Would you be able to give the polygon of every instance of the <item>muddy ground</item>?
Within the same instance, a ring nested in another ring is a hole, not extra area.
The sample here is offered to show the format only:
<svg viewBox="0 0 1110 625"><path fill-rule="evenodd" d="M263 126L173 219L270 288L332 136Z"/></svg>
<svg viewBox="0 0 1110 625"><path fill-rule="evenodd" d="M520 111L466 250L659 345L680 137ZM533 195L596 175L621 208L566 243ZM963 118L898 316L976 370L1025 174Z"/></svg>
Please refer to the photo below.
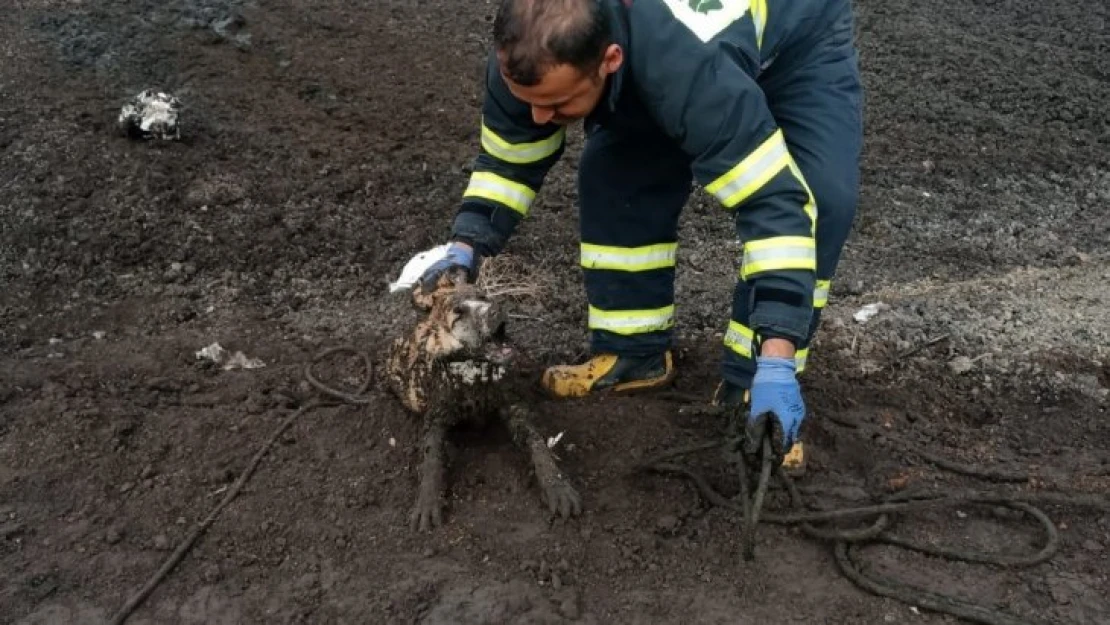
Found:
<svg viewBox="0 0 1110 625"><path fill-rule="evenodd" d="M493 3L185 0L10 0L0 19L0 574L0 623L101 623L153 574L182 538L209 513L276 425L310 396L301 369L323 347L352 343L378 357L399 316L385 286L412 253L443 241L476 148L480 77ZM811 470L800 483L830 505L881 497L891 489L969 486L881 438L866 437L832 423L848 417L884 427L954 460L1036 473L1014 489L1110 491L1110 320L1110 220L1110 50L1105 2L860 1L856 9L868 100L863 202L806 381ZM640 459L669 446L719 435L720 422L664 395L554 403L534 391L542 367L583 355L585 307L578 269L574 175L580 136L574 143L508 251L539 290L516 301L513 334L527 351L517 379L548 435L565 433L555 449L584 494L585 516L570 522L552 520L540 507L526 461L499 430L456 436L446 527L417 536L405 524L416 481L418 428L375 381L369 405L332 407L306 414L284 435L241 493L129 623L953 623L957 620L861 591L839 574L829 545L782 526L761 526L755 562L740 560L736 515L706 505L685 480L628 473ZM877 573L968 597L1039 623L1110 623L1110 516L1104 511L1048 506L1063 543L1052 561L1025 570L952 563L883 546L864 550ZM682 392L701 398L712 392L737 249L727 219L701 195L684 214L679 290ZM901 517L898 532L927 540L999 551L1034 550L1041 540L1029 524L968 508ZM171 90L187 105L181 143L135 143L115 134L115 115L126 98L147 86ZM213 341L263 361L264 368L225 371L194 356ZM721 490L736 491L721 460L706 455L700 462ZM864 325L851 317L861 306L880 301L885 309ZM354 364L321 372L348 385L360 373Z"/></svg>

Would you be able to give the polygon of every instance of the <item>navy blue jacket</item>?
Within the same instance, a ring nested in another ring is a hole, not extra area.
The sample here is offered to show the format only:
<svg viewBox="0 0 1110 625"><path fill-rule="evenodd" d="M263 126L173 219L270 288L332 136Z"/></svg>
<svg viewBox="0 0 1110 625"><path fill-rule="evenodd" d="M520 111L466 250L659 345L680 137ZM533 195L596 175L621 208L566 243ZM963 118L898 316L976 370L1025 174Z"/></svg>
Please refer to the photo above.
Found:
<svg viewBox="0 0 1110 625"><path fill-rule="evenodd" d="M673 140L690 157L695 181L732 213L745 250L740 275L752 284L756 297L749 324L761 335L802 339L808 331L815 279L815 202L789 152L757 81L762 71L806 41L837 1L823 0L630 0L601 0L611 13L615 40L626 51L623 66L609 78L606 94L586 124L602 119L643 118ZM498 254L530 207L548 171L565 150L565 128L553 124L535 125L528 105L512 96L501 76L495 54L490 53L481 126L481 148L452 231L452 238L470 243L485 257Z"/></svg>

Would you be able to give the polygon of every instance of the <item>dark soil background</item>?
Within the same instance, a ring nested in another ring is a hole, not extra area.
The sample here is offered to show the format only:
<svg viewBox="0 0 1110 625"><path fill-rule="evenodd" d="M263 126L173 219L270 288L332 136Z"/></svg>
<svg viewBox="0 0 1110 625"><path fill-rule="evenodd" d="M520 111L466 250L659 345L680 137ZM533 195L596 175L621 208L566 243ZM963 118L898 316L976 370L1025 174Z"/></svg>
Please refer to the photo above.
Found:
<svg viewBox="0 0 1110 625"><path fill-rule="evenodd" d="M113 614L219 500L275 426L309 395L301 370L324 347L351 343L379 358L404 305L385 288L411 254L443 241L477 147L481 76L493 3L185 0L7 0L0 28L0 623L99 623ZM1039 487L1109 493L1110 281L1110 43L1105 2L861 1L856 6L868 101L863 203L806 382L811 469L802 486L857 503L896 488L967 486L897 448L833 424L830 416L875 423L960 461L1034 472ZM554 403L534 391L542 367L585 354L585 303L579 275L574 178L580 136L573 143L507 253L538 293L517 299L513 333L527 354L516 373L547 434L565 433L555 449L584 496L583 518L556 522L540 507L527 462L500 431L459 433L454 450L446 527L422 536L407 529L419 460L417 424L375 382L370 405L326 408L306 414L284 435L243 491L129 623L956 623L952 619L862 592L839 574L829 546L777 525L760 527L756 561L741 560L736 515L707 506L684 480L629 474L636 462L669 446L716 436L721 423L663 394ZM1051 623L1110 624L1110 517L1096 511L1049 507L1063 539L1060 554L1045 565L1014 570L946 562L884 547L866 549L875 571ZM701 195L684 214L679 284L681 392L708 399L712 392L738 250L729 221ZM1035 550L1039 539L1029 524L967 509L901 518L901 535L999 551ZM181 143L142 143L118 136L114 120L125 99L150 86L170 91L186 104ZM213 341L266 362L263 369L225 371L195 357ZM721 489L734 492L725 464L708 455L700 461ZM865 324L851 317L861 306L882 301L882 312ZM353 366L321 372L349 384L360 372Z"/></svg>

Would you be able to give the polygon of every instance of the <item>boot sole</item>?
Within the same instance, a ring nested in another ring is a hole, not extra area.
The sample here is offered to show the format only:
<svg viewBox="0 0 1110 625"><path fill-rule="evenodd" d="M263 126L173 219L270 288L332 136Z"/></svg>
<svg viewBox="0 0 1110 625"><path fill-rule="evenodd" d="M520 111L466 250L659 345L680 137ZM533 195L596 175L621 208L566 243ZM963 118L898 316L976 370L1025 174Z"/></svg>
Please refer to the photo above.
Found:
<svg viewBox="0 0 1110 625"><path fill-rule="evenodd" d="M554 392L547 386L541 385L544 392L549 398L563 400L608 394L632 395L648 393L653 390L665 388L671 385L677 376L677 370L672 368L672 371L664 376L647 380L638 380L621 383L603 389L591 390L582 395L561 395Z"/></svg>
<svg viewBox="0 0 1110 625"><path fill-rule="evenodd" d="M668 387L672 384L677 376L677 370L672 369L671 372L661 377L648 380L639 380L617 384L611 387L596 392L601 393L608 392L618 394L637 394Z"/></svg>

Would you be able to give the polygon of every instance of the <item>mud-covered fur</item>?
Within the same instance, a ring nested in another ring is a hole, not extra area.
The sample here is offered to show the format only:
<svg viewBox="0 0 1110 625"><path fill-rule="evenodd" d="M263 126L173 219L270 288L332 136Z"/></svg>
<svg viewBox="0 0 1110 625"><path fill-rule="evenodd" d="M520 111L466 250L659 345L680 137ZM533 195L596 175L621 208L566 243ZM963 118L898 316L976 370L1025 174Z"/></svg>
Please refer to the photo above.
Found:
<svg viewBox="0 0 1110 625"><path fill-rule="evenodd" d="M524 405L510 403L501 382L507 372L511 351L505 342L505 316L500 306L458 273L442 277L433 292L425 293L418 288L413 291L413 303L425 315L412 330L399 336L392 345L387 366L389 386L407 409L422 416L424 421L419 493L411 515L412 528L423 530L442 524L445 463L444 438L451 427L464 423L484 426L490 418L499 418L505 423L515 444L530 455L542 497L552 512L567 517L581 513L580 497L560 470L544 438L534 426L534 419Z"/></svg>

